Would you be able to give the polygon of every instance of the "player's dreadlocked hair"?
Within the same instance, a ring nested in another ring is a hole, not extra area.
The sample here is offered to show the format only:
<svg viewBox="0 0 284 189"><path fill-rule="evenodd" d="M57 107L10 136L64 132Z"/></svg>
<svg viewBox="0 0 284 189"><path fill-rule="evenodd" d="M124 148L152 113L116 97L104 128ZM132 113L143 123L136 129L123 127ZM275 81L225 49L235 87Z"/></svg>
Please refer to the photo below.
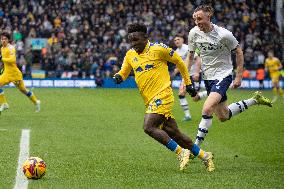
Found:
<svg viewBox="0 0 284 189"><path fill-rule="evenodd" d="M128 33L138 32L142 32L146 34L147 34L147 28L145 24L141 23L133 23L129 25L128 28Z"/></svg>
<svg viewBox="0 0 284 189"><path fill-rule="evenodd" d="M194 13L201 10L209 14L207 15L211 18L212 17L214 13L214 8L213 10L212 6L204 4L203 5L199 5L194 11Z"/></svg>

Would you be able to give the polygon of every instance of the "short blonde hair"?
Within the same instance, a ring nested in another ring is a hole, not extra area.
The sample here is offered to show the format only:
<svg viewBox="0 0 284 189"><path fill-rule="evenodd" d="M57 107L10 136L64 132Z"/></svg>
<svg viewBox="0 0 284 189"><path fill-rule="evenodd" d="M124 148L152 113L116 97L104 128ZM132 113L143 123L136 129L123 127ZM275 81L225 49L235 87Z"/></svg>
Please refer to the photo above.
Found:
<svg viewBox="0 0 284 189"><path fill-rule="evenodd" d="M201 10L204 12L208 13L208 15L211 19L212 15L213 17L214 11L213 7L209 5L203 4L204 5L199 5L194 11L194 13Z"/></svg>

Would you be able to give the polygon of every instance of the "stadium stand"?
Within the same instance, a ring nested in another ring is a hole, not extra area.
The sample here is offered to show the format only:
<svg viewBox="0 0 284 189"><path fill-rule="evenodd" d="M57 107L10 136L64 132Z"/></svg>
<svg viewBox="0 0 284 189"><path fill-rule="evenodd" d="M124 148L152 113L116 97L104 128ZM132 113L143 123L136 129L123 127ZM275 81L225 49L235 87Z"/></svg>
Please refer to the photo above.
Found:
<svg viewBox="0 0 284 189"><path fill-rule="evenodd" d="M189 29L194 26L192 15L194 8L204 1L198 0L193 3L181 0L172 1L160 0L148 0L144 1L130 0L123 1L119 0L54 0L2 0L0 4L0 29L11 31L13 35L13 39L17 49L17 61L25 77L28 78L32 76L32 69L43 70L46 77L59 78L98 78L99 82L102 78L111 77L120 67L129 45L126 40L126 25L132 22L143 22L149 25L150 40L163 42L169 45L174 35L180 33L187 35ZM215 10L214 23L225 27L234 33L243 48L245 56L245 68L253 70L257 69L259 64L263 64L268 50L272 49L283 62L284 58L284 46L283 39L276 21L276 1L230 0L216 0L211 2Z"/></svg>

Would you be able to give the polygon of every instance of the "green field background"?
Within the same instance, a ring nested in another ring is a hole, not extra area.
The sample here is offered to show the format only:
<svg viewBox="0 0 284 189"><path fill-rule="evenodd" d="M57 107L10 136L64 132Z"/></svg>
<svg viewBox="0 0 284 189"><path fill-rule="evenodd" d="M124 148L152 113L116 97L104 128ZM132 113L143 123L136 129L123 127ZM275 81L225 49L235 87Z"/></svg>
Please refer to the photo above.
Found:
<svg viewBox="0 0 284 189"><path fill-rule="evenodd" d="M31 129L30 155L40 157L46 161L47 167L47 173L42 179L29 181L29 189L110 188L164 188L283 188L284 182L284 99L279 99L272 108L261 106L250 107L246 112L234 117L230 121L221 123L214 117L213 124L205 141L202 146L205 150L212 151L215 155L216 172L208 173L202 163L196 159L192 161L186 171L180 173L178 160L174 154L145 134L142 128L144 115L144 104L137 89L34 89L35 94L42 100L42 111L35 114L33 104L23 95L15 89L5 89L5 93L11 107L0 115L0 189L13 188L15 180L19 151L19 142L22 129ZM200 118L203 101L194 104L188 96L193 120L188 122L181 122L183 113L178 101L177 91L175 91L175 104L173 112L181 130L194 139ZM229 90L229 103L251 97L254 91L242 90ZM265 95L272 98L272 91L264 91Z"/></svg>

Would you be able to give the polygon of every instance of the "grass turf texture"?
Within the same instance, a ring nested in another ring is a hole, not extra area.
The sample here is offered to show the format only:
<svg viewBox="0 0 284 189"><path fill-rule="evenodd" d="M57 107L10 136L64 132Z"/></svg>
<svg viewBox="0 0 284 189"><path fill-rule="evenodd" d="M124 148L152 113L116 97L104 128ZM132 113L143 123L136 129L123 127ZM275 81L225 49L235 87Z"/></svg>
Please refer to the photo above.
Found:
<svg viewBox="0 0 284 189"><path fill-rule="evenodd" d="M246 112L234 117L230 121L223 123L214 118L212 127L202 147L206 150L212 151L215 155L215 161L216 171L208 174L199 160L195 159L184 172L179 172L178 161L175 155L143 132L144 105L137 89L35 89L35 93L42 101L42 111L34 114L34 108L30 101L15 89L5 89L5 93L11 108L0 115L0 188L13 188L18 158L21 129L27 128L31 130L31 136L30 155L42 158L47 164L47 173L41 180L29 181L29 189L66 188L194 188L282 188L284 178L284 155L283 151L284 141L283 135L284 131L284 99L278 100L272 108L257 106L250 107ZM173 112L181 130L194 139L201 116L201 110L203 102L194 103L190 100L190 108L193 118L191 122L181 122L183 115L175 90L175 104ZM250 97L253 91L230 90L229 95L229 103ZM272 97L271 91L264 91L265 95Z"/></svg>

